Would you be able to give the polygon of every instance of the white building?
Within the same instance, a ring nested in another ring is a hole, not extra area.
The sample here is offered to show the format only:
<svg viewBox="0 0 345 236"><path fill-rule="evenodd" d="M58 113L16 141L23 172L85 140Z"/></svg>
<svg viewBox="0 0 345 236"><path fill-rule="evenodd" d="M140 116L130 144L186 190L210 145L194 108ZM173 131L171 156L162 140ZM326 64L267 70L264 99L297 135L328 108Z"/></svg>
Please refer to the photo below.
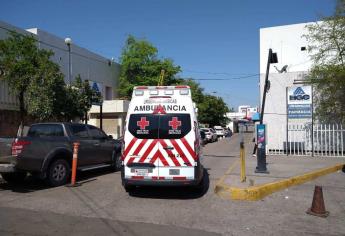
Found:
<svg viewBox="0 0 345 236"><path fill-rule="evenodd" d="M103 57L77 45L73 43L73 34L72 37L72 42L70 45L70 50L64 39L40 29L34 28L25 30L0 21L0 40L8 37L9 31L15 31L21 34L31 35L37 40L39 48L51 50L55 53L50 59L59 65L61 71L65 76L65 81L67 85L69 82L69 67L70 65L71 77L72 82L78 74L84 80L89 80L91 84L97 83L105 101L109 101L115 99L117 96L116 90L120 71L120 65L112 60ZM18 102L14 94L11 94L7 85L1 79L0 82L0 135L5 135L13 132L6 127L12 126L17 127L18 124L15 124L18 118L14 111L18 111ZM117 106L120 110L111 109L111 113L114 114L119 113L119 117L123 118L123 113L127 111L125 106ZM119 132L115 132L114 130L118 130L117 126L108 133L118 137L122 131L122 126ZM107 126L107 118L105 118L103 124ZM110 112L109 107L104 112ZM120 124L123 122L120 121L113 124ZM97 122L93 120L91 123L97 124Z"/></svg>
<svg viewBox="0 0 345 236"><path fill-rule="evenodd" d="M250 120L253 114L259 111L257 107L252 107L249 105L240 105L237 112L230 112L226 113L226 117L230 119L230 121L227 125L231 130L235 130L234 123L234 121L246 120Z"/></svg>
<svg viewBox="0 0 345 236"><path fill-rule="evenodd" d="M290 124L294 122L302 122L306 123L311 122L311 119L297 120L287 120L287 88L294 86L302 86L304 77L313 64L307 51L307 42L303 35L307 33L306 25L311 23L303 23L301 24L296 24L265 28L260 29L260 103L261 105L264 86L266 69L268 57L268 52L270 48L277 53L278 59L278 64L271 64L269 78L270 84L270 88L267 95L263 122L267 125L267 151L283 150L286 144L287 126L287 121Z"/></svg>

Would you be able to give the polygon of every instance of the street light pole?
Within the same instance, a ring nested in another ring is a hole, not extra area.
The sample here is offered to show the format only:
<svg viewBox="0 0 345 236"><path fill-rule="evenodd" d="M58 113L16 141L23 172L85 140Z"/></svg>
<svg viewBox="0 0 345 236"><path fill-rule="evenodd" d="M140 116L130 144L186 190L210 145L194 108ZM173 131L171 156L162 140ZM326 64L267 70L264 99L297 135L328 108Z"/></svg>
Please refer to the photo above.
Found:
<svg viewBox="0 0 345 236"><path fill-rule="evenodd" d="M277 55L277 54L272 52L272 49L269 49L267 65L265 78L265 82L264 86L262 104L260 118L260 122L261 123L256 126L256 132L257 152L257 166L255 172L258 173L268 173L266 165L267 165L266 160L266 127L264 123L263 125L263 121L265 106L266 98L266 94L268 91L269 83L270 83L268 79L269 75L270 64L276 63L278 62Z"/></svg>
<svg viewBox="0 0 345 236"><path fill-rule="evenodd" d="M71 85L71 45L72 41L71 38L65 38L65 43L68 47L68 55L69 59L68 74L68 80L70 87Z"/></svg>

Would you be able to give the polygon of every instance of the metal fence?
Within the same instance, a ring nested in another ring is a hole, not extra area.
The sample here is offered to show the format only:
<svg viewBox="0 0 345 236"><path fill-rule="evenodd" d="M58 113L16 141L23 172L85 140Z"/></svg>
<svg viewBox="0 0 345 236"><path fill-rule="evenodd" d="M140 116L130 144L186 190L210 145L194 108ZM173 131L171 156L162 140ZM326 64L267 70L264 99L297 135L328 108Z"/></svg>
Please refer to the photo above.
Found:
<svg viewBox="0 0 345 236"><path fill-rule="evenodd" d="M287 128L285 124L285 138L282 134L276 141L275 139L275 144L281 144L279 145L272 145L268 144L267 149L268 153L273 155L276 154L282 155L283 154L287 155L308 156L338 156L345 157L345 126L338 124L317 124L305 123L303 124L289 124ZM282 131L284 128L282 126Z"/></svg>

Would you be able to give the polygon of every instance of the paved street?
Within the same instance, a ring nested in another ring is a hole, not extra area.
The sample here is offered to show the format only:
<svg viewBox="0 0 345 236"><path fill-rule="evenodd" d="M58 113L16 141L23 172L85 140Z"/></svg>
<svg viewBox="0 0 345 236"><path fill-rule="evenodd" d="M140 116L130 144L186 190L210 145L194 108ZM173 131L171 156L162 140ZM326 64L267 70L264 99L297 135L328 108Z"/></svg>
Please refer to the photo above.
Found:
<svg viewBox="0 0 345 236"><path fill-rule="evenodd" d="M79 235L179 235L293 235L344 235L345 229L345 173L339 172L318 179L314 181L273 194L260 201L254 202L231 201L220 199L213 191L216 182L239 157L239 138L235 134L231 139L225 139L215 143L208 144L204 149L204 164L208 173L209 187L202 193L196 193L187 188L138 188L132 195L128 195L121 186L120 173L113 173L105 170L84 174L79 178L83 184L76 188L59 187L55 188L48 188L42 184L32 179L28 179L22 186L12 186L5 183L0 183L0 235L7 235L19 234L28 235L64 234ZM324 195L326 207L330 214L329 218L318 218L304 213L310 207L315 183L324 185ZM251 134L246 136L248 158L252 147Z"/></svg>

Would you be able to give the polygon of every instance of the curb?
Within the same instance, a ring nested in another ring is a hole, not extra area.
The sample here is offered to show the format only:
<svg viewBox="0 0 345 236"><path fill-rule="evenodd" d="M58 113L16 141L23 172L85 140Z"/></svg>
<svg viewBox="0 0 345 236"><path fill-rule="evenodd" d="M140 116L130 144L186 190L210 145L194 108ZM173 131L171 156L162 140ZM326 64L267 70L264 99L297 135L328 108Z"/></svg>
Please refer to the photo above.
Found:
<svg viewBox="0 0 345 236"><path fill-rule="evenodd" d="M262 199L268 195L281 190L287 188L291 186L299 185L317 178L321 176L329 174L345 168L345 164L339 164L314 171L308 172L308 173L296 176L286 179L275 182L260 185L246 188L242 188L232 187L225 184L221 181L218 182L214 190L216 194L220 197L224 199L236 200L255 201Z"/></svg>

